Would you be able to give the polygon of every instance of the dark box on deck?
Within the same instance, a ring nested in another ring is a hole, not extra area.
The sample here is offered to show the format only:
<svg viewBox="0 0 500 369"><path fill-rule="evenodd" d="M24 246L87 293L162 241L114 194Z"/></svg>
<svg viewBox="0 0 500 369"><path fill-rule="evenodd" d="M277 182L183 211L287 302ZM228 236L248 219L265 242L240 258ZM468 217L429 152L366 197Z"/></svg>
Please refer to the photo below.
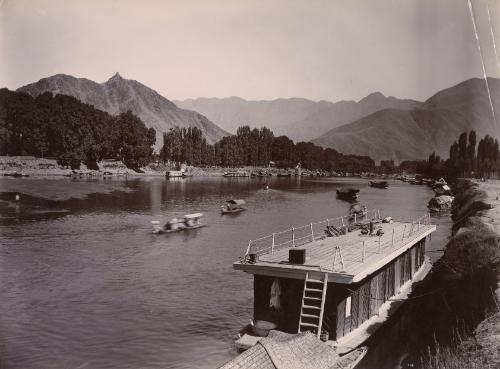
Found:
<svg viewBox="0 0 500 369"><path fill-rule="evenodd" d="M289 262L293 264L304 264L306 260L306 250L304 249L297 248L293 248L289 250Z"/></svg>

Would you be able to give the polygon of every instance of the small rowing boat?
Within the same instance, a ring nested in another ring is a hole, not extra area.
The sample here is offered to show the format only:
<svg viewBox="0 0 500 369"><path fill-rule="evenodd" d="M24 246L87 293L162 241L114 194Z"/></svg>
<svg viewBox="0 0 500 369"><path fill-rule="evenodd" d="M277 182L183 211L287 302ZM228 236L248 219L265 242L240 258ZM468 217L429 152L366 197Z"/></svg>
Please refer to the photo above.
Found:
<svg viewBox="0 0 500 369"><path fill-rule="evenodd" d="M225 206L221 206L221 212L223 215L226 214L232 214L239 213L246 210L243 206L245 203L245 201L240 199L236 200L231 199L226 201L226 205Z"/></svg>
<svg viewBox="0 0 500 369"><path fill-rule="evenodd" d="M348 188L346 189L337 189L336 191L338 199L349 201L355 201L358 197L358 192L361 190L353 188Z"/></svg>

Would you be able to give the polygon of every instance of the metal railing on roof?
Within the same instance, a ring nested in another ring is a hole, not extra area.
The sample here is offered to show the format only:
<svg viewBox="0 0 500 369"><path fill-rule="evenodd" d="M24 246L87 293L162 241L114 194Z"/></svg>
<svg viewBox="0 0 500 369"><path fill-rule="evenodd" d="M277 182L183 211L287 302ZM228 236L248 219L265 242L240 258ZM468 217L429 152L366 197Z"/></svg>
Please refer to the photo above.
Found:
<svg viewBox="0 0 500 369"><path fill-rule="evenodd" d="M391 237L382 241L382 236L380 236L359 241L359 256L355 254L353 259L344 259L342 251L342 246L339 244L335 247L331 272L340 272L344 271L347 263L353 264L356 263L365 263L369 257L387 250L388 249L394 251L402 247L406 244L398 241L403 241L417 235L427 226L431 225L431 218L429 212L413 221L404 224L403 229L399 226L396 232L396 226L393 226L391 232L390 230Z"/></svg>
<svg viewBox="0 0 500 369"><path fill-rule="evenodd" d="M251 254L261 255L273 252L283 248L288 248L297 247L326 237L325 229L328 227L333 227L338 230L342 230L351 223L356 223L361 220L367 220L370 215L372 219L381 219L380 211L376 210L366 211L364 215L353 214L352 216L344 216L336 218L330 218L300 226L293 227L252 240L250 240L246 251L245 257Z"/></svg>
<svg viewBox="0 0 500 369"><path fill-rule="evenodd" d="M368 220L369 215L373 215L370 219L378 220L382 219L379 210L375 210L367 212L362 216L345 216L337 218L329 218L321 221L287 229L249 241L244 260L248 260L249 255L253 254L258 256L273 253L276 251L286 248L298 247L327 237L325 230L329 227L333 226L335 230L346 232L349 225L355 224L361 220ZM333 258L333 264L330 271L340 272L344 270L346 262L353 263L364 263L367 258L388 248L393 248L398 245L401 247L405 244L397 242L411 237L420 232L421 227L426 226L431 224L430 214L426 214L413 221L405 223L402 230L393 227L391 238L383 241L381 236L365 240L359 241L359 248L360 252L358 256L352 260L346 260L343 255L342 248L339 243L335 248Z"/></svg>

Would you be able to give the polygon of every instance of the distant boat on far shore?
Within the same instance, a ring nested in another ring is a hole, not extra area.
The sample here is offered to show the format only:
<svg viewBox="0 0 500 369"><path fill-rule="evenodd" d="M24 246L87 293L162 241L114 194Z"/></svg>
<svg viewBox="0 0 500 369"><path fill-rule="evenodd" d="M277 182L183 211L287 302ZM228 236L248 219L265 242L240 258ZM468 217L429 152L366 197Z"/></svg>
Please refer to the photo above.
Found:
<svg viewBox="0 0 500 369"><path fill-rule="evenodd" d="M369 184L372 187L384 189L388 188L389 186L387 181L370 181Z"/></svg>
<svg viewBox="0 0 500 369"><path fill-rule="evenodd" d="M228 171L223 174L224 177L249 177L249 173L245 171Z"/></svg>

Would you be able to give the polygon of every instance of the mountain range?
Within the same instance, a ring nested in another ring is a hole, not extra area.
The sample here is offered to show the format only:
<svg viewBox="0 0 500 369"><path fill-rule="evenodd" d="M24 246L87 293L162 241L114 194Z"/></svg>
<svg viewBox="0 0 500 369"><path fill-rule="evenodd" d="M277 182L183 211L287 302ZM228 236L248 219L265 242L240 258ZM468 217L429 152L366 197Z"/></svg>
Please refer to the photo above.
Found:
<svg viewBox="0 0 500 369"><path fill-rule="evenodd" d="M158 150L163 144L162 134L175 126L184 127L197 127L202 131L208 142L213 143L230 134L217 126L204 116L194 111L179 108L174 103L162 96L152 89L134 80L122 78L118 72L105 83L99 83L83 78L76 78L72 76L61 74L42 79L37 82L21 87L17 90L35 96L45 92L50 92L54 94L61 94L73 96L83 102L92 105L96 108L114 115L130 110L140 118L148 128L153 127L156 131L156 143L154 147Z"/></svg>
<svg viewBox="0 0 500 369"><path fill-rule="evenodd" d="M104 83L98 83L85 79L59 74L22 87L17 90L36 96L47 91L58 94L70 95L101 110L114 114L130 110L140 117L147 126L157 130L157 149L163 144L162 133L175 126L200 128L208 141L212 143L229 134L234 133L239 126L246 125L253 127L267 126L277 135L285 135L296 141L310 141L320 146L333 148L344 154L367 155L378 161L392 158L396 161L424 159L433 152L447 159L450 145L464 131L475 130L479 139L487 134L500 139L500 129L494 118L493 111L500 115L500 79L488 78L489 93L484 79L473 78L438 92L424 102L385 96L379 92L372 93L359 101L317 102L301 98L278 99L270 101L248 101L238 97L220 98L200 98L172 102L145 85L133 80L124 79L118 73Z"/></svg>
<svg viewBox="0 0 500 369"><path fill-rule="evenodd" d="M500 79L488 78L488 83L491 100L491 105L486 83L484 79L473 78L439 92L432 96L419 106L411 110L393 109L384 109L342 126L334 128L311 142L326 147L331 147L343 153L348 154L368 155L377 161L391 158L397 161L427 158L430 153L435 152L445 159L449 156L449 148L462 132L475 130L478 140L487 134L500 139L500 127L493 117L492 108L496 114L500 114Z"/></svg>
<svg viewBox="0 0 500 369"><path fill-rule="evenodd" d="M403 109L412 109L420 106L421 102L410 100L403 100L392 97L385 97L380 91L369 95L358 102L352 101L342 101L334 103L327 101L321 101L317 102L300 98L279 99L268 101L248 101L238 97L220 98L206 98L190 99L174 102L180 107L197 111L206 116L215 123L224 129L234 133L239 126L246 125L253 127L267 126L277 135L285 135L297 142L311 140L320 136L331 129L354 121L377 111L388 108Z"/></svg>

